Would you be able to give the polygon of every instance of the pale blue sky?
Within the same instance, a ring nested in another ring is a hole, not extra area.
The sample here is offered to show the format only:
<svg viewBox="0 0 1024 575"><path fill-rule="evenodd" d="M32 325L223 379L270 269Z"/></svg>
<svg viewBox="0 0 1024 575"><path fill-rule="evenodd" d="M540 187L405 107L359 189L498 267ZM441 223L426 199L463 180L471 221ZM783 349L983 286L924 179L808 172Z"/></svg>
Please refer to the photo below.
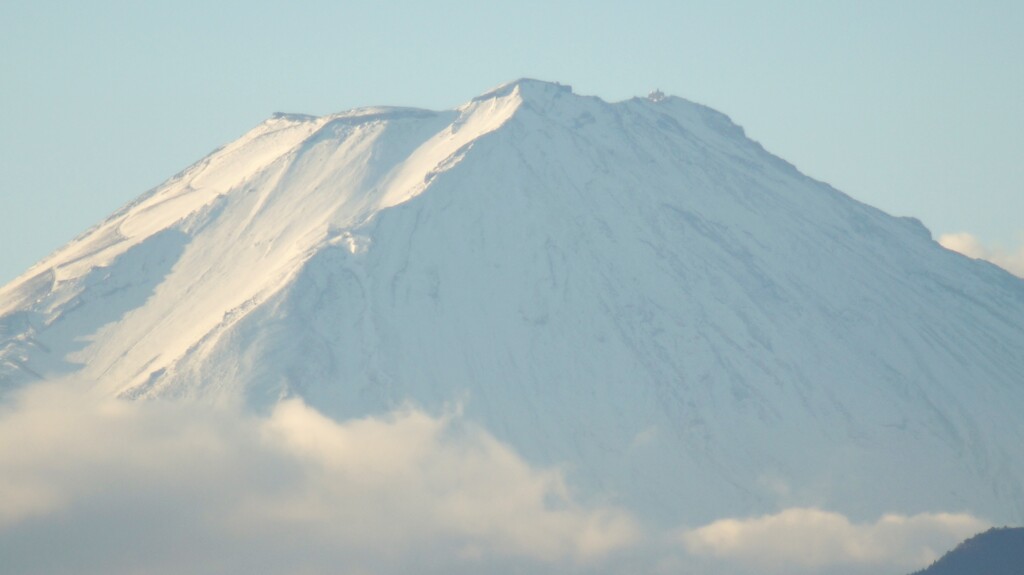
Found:
<svg viewBox="0 0 1024 575"><path fill-rule="evenodd" d="M504 81L526 76L572 84L577 92L615 101L659 89L723 110L770 150L812 176L893 214L918 216L935 234L968 230L990 245L1016 246L1024 226L1024 1L854 1L846 2L524 1L500 3L461 1L168 2L4 0L0 12L0 284L7 281L106 215L277 111L323 114L375 103L449 109Z"/></svg>

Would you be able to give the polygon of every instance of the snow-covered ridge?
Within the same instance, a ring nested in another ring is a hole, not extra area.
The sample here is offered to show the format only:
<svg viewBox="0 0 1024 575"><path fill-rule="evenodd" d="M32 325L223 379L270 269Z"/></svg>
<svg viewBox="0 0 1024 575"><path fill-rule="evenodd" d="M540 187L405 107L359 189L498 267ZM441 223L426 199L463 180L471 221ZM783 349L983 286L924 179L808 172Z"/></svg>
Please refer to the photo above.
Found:
<svg viewBox="0 0 1024 575"><path fill-rule="evenodd" d="M0 290L0 389L67 375L94 384L98 393L134 398L186 396L264 406L296 394L329 415L380 413L408 399L428 407L465 397L468 414L538 463L571 463L582 483L670 525L795 506L825 506L855 517L965 509L994 520L1024 519L1024 461L1014 455L1023 441L1024 281L940 248L917 221L890 217L802 174L752 141L726 115L680 98L637 98L612 104L553 83L519 79L448 111L370 107L321 117L278 114L140 198Z"/></svg>
<svg viewBox="0 0 1024 575"><path fill-rule="evenodd" d="M549 82L528 78L522 78L502 84L472 99L473 103L493 99L508 97L517 93L521 99L530 100L550 98L565 95L573 95L572 86L553 82Z"/></svg>
<svg viewBox="0 0 1024 575"><path fill-rule="evenodd" d="M119 259L145 247L167 230L179 230L187 239L161 290L169 290L175 280L187 291L200 279L205 283L219 277L205 304L178 310L174 295L161 307L159 296L148 304L175 335L167 334L155 356L138 359L136 374L126 381L139 381L164 368L163 361L170 361L224 325L224 318L234 318L273 291L319 246L349 227L368 220L379 210L405 201L421 192L429 180L458 161L466 145L504 123L521 101L516 93L466 105L453 112L436 112L412 108L368 107L320 117L279 113L140 198L45 260L0 292L0 315L28 306L46 325L62 320L79 305L75 297L87 291L91 271L116 266ZM128 358L117 355L121 378L134 371ZM225 247L213 263L207 259L211 249L207 242ZM23 373L35 372L23 359L13 364ZM282 198L281 188L299 189ZM59 375L40 368L39 374Z"/></svg>

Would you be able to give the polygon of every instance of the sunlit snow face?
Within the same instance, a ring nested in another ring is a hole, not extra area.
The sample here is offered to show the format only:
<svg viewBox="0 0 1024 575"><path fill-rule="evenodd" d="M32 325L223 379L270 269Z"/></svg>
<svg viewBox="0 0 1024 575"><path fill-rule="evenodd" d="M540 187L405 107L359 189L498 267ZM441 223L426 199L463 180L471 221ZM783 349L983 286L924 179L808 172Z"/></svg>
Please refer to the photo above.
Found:
<svg viewBox="0 0 1024 575"><path fill-rule="evenodd" d="M455 410L435 417L409 406L384 416L340 422L327 418L298 400L283 401L265 418L187 403L102 401L55 385L44 385L9 399L0 413L0 554L13 573L51 573L74 565L76 573L170 573L193 572L343 573L618 572L704 566L720 573L867 573L917 568L986 524L967 515L885 516L876 523L854 524L841 515L813 509L793 509L758 518L721 520L699 528L659 532L620 507L581 504L559 472L535 467Z"/></svg>

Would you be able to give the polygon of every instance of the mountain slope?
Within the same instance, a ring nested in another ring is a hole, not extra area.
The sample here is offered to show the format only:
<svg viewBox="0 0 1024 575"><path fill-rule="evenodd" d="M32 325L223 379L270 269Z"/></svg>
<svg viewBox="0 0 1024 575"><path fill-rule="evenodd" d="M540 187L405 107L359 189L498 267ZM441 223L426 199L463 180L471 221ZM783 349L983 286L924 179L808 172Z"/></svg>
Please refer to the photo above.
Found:
<svg viewBox="0 0 1024 575"><path fill-rule="evenodd" d="M994 528L966 540L929 567L913 575L1019 575L1024 564L1024 528Z"/></svg>
<svg viewBox="0 0 1024 575"><path fill-rule="evenodd" d="M73 376L103 393L135 398L191 396L263 407L294 393L328 414L343 416L377 413L409 399L430 408L461 400L468 414L538 463L567 463L577 483L666 524L708 521L726 514L756 513L789 505L821 505L863 518L890 511L968 510L995 520L1024 521L1024 463L1016 455L1024 441L1024 282L992 266L942 249L915 220L893 218L804 176L748 139L725 115L678 98L611 103L575 95L565 86L525 80L500 87L450 112L375 107L320 118L278 115L122 210L0 291L0 381L8 388L42 378Z"/></svg>

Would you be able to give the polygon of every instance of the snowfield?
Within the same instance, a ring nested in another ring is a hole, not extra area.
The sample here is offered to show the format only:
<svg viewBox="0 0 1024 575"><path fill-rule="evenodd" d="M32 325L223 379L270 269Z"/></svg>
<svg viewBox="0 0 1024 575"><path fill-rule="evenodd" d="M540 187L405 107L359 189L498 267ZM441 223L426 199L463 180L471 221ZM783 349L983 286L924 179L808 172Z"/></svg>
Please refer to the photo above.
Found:
<svg viewBox="0 0 1024 575"><path fill-rule="evenodd" d="M366 108L323 117L277 115L140 198L0 290L0 388L9 394L48 379L70 378L100 398L177 398L265 415L296 399L336 421L383 416L410 403L435 414L459 402L466 417L536 466L562 468L584 503L628 510L652 530L695 529L726 518L768 516L787 510L828 509L859 525L889 514L967 513L997 524L1024 521L1024 279L944 249L917 220L892 217L806 176L762 148L720 112L676 97L609 103L557 84L521 79L444 112L402 108ZM721 549L702 539L692 552Z"/></svg>

